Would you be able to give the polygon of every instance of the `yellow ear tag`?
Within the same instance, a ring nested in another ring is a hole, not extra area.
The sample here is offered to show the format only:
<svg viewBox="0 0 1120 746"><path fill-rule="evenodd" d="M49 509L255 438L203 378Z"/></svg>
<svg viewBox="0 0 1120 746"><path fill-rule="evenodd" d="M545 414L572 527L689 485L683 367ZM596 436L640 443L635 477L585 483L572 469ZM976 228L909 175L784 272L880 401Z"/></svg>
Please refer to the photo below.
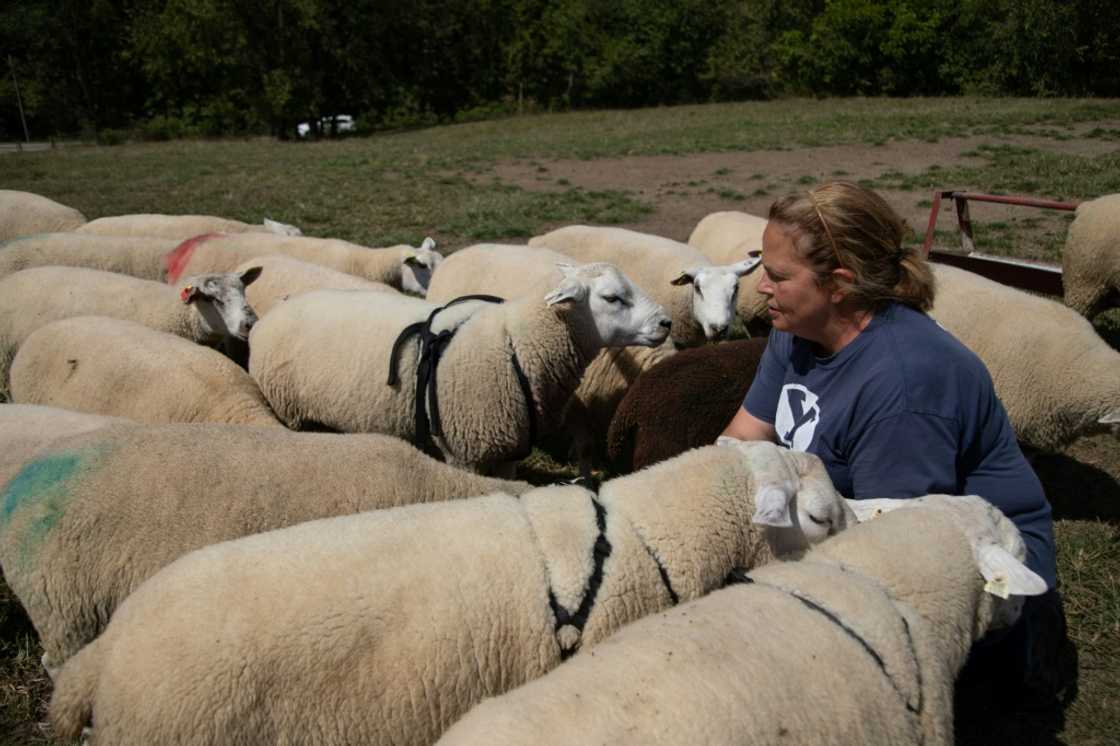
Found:
<svg viewBox="0 0 1120 746"><path fill-rule="evenodd" d="M994 576L991 580L987 581L984 587L985 591L1006 600L1010 595L1008 587L1007 577L1001 573Z"/></svg>

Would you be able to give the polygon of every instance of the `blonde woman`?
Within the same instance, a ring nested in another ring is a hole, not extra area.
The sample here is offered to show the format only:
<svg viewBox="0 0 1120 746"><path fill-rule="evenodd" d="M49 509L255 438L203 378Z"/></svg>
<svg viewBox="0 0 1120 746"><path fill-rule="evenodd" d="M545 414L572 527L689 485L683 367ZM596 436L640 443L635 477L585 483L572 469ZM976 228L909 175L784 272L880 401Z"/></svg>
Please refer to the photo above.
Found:
<svg viewBox="0 0 1120 746"><path fill-rule="evenodd" d="M771 440L821 457L837 489L849 498L903 498L935 493L980 495L1002 510L1021 530L1028 552L1026 564L1056 588L1056 568L1051 511L1039 480L1024 457L983 362L924 313L933 305L934 279L921 254L902 245L906 226L894 210L878 195L851 182L837 181L781 198L772 205L764 235L759 291L766 297L773 329L756 376L744 401L723 434L746 440ZM1031 607L1059 608L1056 593L1030 600L1022 621L999 645L1022 669L1023 678L1035 678L1040 641Z"/></svg>

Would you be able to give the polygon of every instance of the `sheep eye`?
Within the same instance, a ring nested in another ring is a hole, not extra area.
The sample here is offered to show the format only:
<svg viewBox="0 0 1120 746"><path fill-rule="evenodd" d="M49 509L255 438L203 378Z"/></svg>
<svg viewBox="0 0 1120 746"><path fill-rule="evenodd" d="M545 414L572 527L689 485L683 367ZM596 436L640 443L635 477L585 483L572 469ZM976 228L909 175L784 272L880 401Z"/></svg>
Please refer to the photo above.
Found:
<svg viewBox="0 0 1120 746"><path fill-rule="evenodd" d="M616 295L606 295L608 296L603 296L603 300L609 303L620 303L620 304L624 302L622 298Z"/></svg>
<svg viewBox="0 0 1120 746"><path fill-rule="evenodd" d="M829 522L825 519L821 519L811 514L807 514L812 522L818 525L825 525Z"/></svg>

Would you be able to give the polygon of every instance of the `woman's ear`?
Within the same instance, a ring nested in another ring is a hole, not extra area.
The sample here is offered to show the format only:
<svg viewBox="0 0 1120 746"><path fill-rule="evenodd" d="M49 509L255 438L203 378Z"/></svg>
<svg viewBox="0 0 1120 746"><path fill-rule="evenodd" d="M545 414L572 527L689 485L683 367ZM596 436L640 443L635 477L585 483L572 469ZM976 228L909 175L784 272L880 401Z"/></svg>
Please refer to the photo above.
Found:
<svg viewBox="0 0 1120 746"><path fill-rule="evenodd" d="M847 287L855 283L855 275L851 270L846 268L837 268L832 270L830 277L832 287L830 293L830 301L834 303L841 303L847 296Z"/></svg>

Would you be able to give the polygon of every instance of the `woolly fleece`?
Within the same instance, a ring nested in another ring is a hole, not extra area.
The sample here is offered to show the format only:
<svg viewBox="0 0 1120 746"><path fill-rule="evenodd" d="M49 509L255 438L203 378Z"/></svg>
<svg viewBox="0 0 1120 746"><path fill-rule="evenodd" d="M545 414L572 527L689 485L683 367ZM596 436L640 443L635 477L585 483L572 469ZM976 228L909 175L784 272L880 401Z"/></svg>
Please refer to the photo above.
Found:
<svg viewBox="0 0 1120 746"><path fill-rule="evenodd" d="M1113 194L1080 203L1076 211L1076 216L1070 226L1062 257L1062 277L1066 304L1084 316L1091 318L1107 307L1120 301L1120 194Z"/></svg>
<svg viewBox="0 0 1120 746"><path fill-rule="evenodd" d="M27 268L46 266L65 266L80 267L124 274L143 279L158 281L164 280L163 257L178 244L174 239L143 237L120 237L63 233L47 233L12 240L0 245L0 278Z"/></svg>
<svg viewBox="0 0 1120 746"><path fill-rule="evenodd" d="M282 427L249 374L220 352L131 321L97 316L80 316L53 322L37 329L21 345L11 367L11 396L16 403L51 405L84 412L122 417L148 424L207 422Z"/></svg>
<svg viewBox="0 0 1120 746"><path fill-rule="evenodd" d="M0 521L0 559L8 582L37 629L49 659L60 664L99 633L119 605L141 582L180 556L204 546L315 519L425 502L436 502L495 492L518 494L529 489L529 484L480 477L435 461L398 439L377 435L335 435L227 425L197 424L115 428L55 442L25 468L25 477L43 473L50 464L73 462L72 473L65 479L22 480L26 486ZM5 488L9 498L17 491L15 480Z"/></svg>
<svg viewBox="0 0 1120 746"><path fill-rule="evenodd" d="M0 241L6 240L22 236L58 231L72 231L87 221L84 215L75 209L61 204L43 196L28 192L0 189Z"/></svg>
<svg viewBox="0 0 1120 746"><path fill-rule="evenodd" d="M320 289L359 290L397 294L397 290L383 283L365 280L359 277L322 266L283 255L271 255L253 258L235 267L234 272L239 274L253 267L262 267L262 274L246 290L246 297L250 305L259 316L263 316L278 303L300 294Z"/></svg>

